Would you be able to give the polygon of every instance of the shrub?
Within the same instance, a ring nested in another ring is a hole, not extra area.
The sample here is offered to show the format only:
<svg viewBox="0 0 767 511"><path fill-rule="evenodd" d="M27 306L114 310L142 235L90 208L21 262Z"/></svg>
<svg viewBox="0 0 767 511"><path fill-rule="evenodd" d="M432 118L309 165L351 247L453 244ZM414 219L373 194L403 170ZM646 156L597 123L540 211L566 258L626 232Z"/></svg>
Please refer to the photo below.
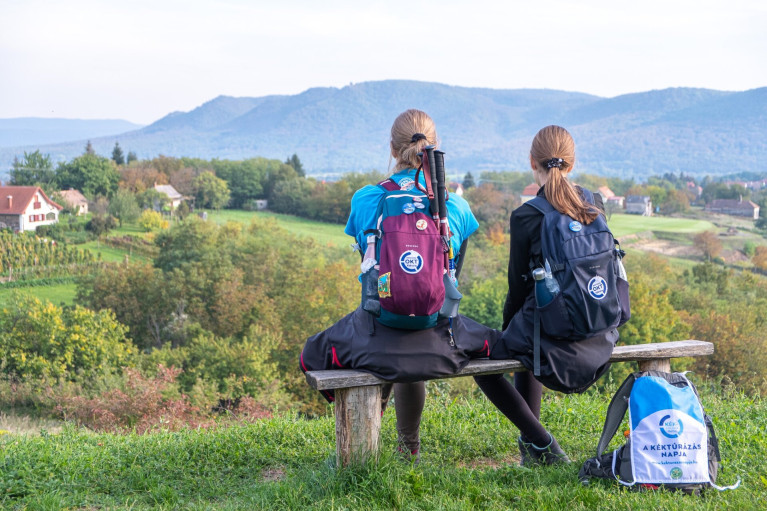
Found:
<svg viewBox="0 0 767 511"><path fill-rule="evenodd" d="M169 224L162 216L159 212L148 210L144 210L144 211L139 218L138 222L139 226L147 232L167 228Z"/></svg>
<svg viewBox="0 0 767 511"><path fill-rule="evenodd" d="M128 329L116 321L114 314L109 309L96 312L77 306L70 308L62 308L28 295L14 294L8 304L0 310L0 360L4 361L3 371L23 381L37 380L46 381L66 380L85 381L97 374L118 370L122 366L131 364L135 350L125 337Z"/></svg>

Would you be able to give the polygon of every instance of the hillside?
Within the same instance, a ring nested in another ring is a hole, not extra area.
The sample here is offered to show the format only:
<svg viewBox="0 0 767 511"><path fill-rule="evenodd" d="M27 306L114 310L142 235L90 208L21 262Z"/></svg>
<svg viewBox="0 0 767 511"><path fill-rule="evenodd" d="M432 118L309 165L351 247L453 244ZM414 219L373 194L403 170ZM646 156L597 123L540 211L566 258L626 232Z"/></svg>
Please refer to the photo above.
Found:
<svg viewBox="0 0 767 511"><path fill-rule="evenodd" d="M96 138L123 133L132 130L141 129L141 125L122 120L93 120L42 118L12 118L10 119L0 119L0 148L27 146L39 146L55 144L90 138Z"/></svg>
<svg viewBox="0 0 767 511"><path fill-rule="evenodd" d="M565 125L572 132L578 145L579 170L590 173L639 178L652 174L683 171L689 174L725 174L752 170L767 157L767 88L736 92L681 88L650 91L607 98L557 90L504 90L456 87L435 83L391 80L354 84L341 88L312 88L298 95L251 98L218 97L189 112L175 112L148 126L115 136L89 137L99 154L110 154L115 141L144 159L159 155L238 159L257 156L283 159L296 152L312 175L387 168L388 162L388 130L396 114L411 106L429 112L437 123L443 147L448 153L448 170L459 174L469 171L526 169L530 139L539 128L550 123ZM82 152L83 139L57 145L40 142L35 147L53 155L55 160L70 158ZM25 148L0 149L0 165L7 164Z"/></svg>

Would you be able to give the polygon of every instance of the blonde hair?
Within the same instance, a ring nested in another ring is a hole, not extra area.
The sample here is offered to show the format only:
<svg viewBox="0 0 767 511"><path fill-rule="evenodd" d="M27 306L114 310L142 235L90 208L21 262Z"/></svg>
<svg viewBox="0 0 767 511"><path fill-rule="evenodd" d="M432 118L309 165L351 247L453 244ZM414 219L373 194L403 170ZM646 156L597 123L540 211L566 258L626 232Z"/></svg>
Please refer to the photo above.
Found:
<svg viewBox="0 0 767 511"><path fill-rule="evenodd" d="M438 141L436 130L433 120L424 112L416 109L409 109L399 115L395 120L391 128L391 136L390 143L392 155L396 160L395 170L401 170L409 168L416 168L420 167L421 159L418 155L427 145L437 145ZM413 139L415 134L422 134L426 137L414 141Z"/></svg>
<svg viewBox="0 0 767 511"><path fill-rule="evenodd" d="M591 224L600 214L597 208L585 201L566 176L572 170L575 160L575 146L573 138L566 129L555 125L550 125L541 129L533 139L530 154L537 171L544 174L549 174L544 186L544 191L547 201L558 211L584 224ZM552 160L557 160L551 163L558 166L548 166Z"/></svg>

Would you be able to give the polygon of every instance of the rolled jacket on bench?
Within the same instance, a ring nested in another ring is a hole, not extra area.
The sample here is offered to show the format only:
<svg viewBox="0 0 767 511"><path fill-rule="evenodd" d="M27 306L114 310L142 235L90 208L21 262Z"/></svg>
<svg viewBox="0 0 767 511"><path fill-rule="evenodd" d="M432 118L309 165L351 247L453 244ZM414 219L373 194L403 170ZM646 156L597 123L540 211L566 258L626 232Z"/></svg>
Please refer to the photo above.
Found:
<svg viewBox="0 0 767 511"><path fill-rule="evenodd" d="M368 372L386 381L411 382L437 378L458 373L471 359L488 357L503 333L461 315L452 319L452 338L448 319L441 319L435 327L423 330L405 330L388 327L378 322L371 314L359 308L327 329L311 337L307 340L300 358L301 371L340 369L354 369ZM329 402L334 400L332 391L320 391Z"/></svg>

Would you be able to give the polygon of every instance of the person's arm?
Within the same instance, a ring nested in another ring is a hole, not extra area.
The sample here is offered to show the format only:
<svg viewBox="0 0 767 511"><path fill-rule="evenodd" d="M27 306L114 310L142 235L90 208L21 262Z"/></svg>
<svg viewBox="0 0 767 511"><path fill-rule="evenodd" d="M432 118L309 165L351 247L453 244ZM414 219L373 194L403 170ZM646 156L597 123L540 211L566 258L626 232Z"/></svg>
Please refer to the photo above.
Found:
<svg viewBox="0 0 767 511"><path fill-rule="evenodd" d="M511 232L508 269L508 291L503 311L503 330L507 327L512 318L522 307L527 296L530 285L526 280L525 276L529 273L529 263L531 256L531 238L529 233L536 219L536 211L531 208L520 207L512 213L510 221Z"/></svg>

